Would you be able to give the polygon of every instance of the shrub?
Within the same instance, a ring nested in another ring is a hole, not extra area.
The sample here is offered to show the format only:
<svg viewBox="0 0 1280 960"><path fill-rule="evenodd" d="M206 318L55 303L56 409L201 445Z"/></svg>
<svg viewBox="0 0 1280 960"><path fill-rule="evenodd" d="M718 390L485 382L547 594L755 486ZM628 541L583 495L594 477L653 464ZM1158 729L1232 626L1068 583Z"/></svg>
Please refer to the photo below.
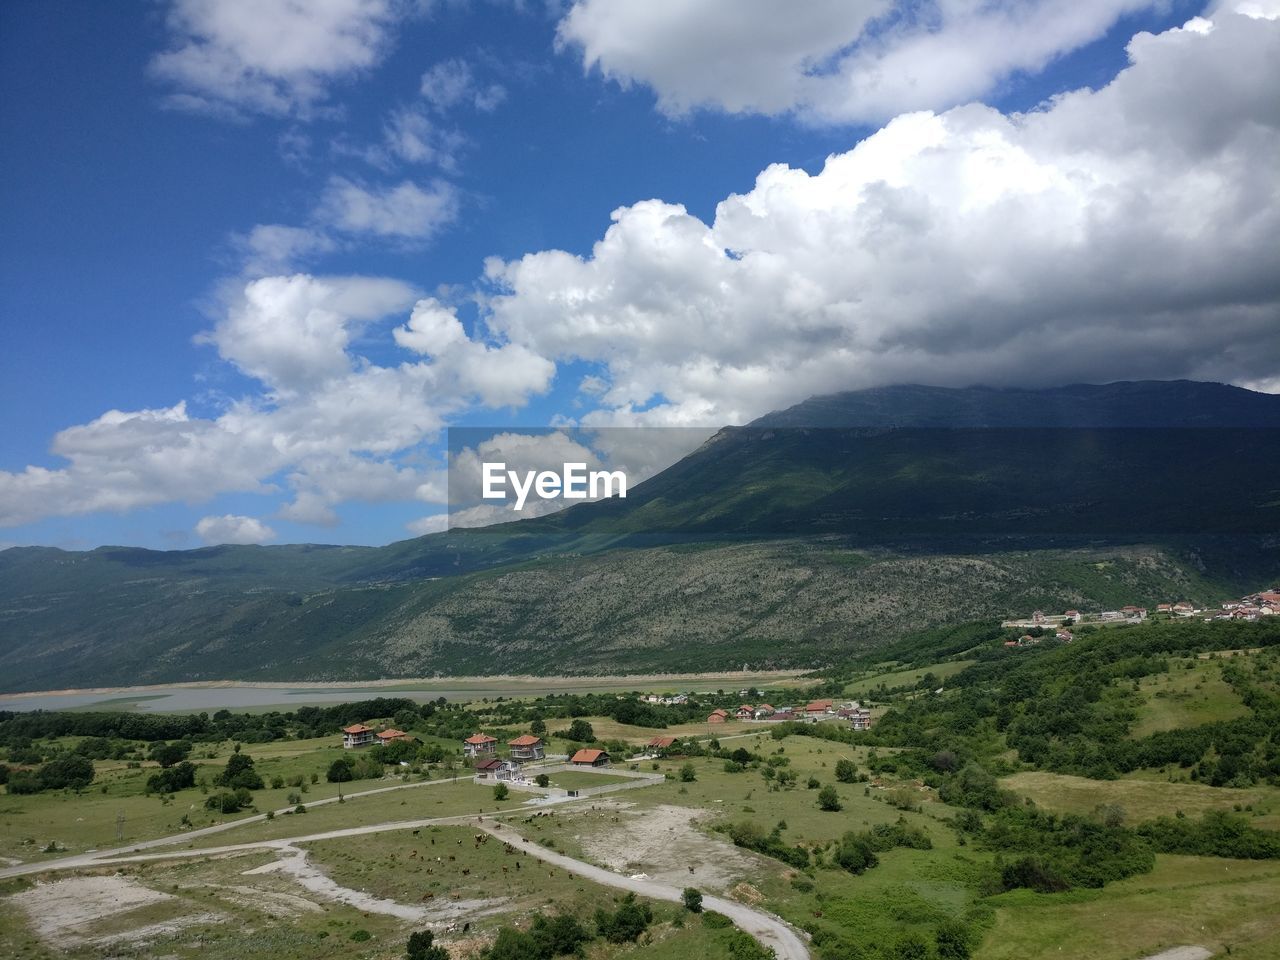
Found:
<svg viewBox="0 0 1280 960"><path fill-rule="evenodd" d="M507 799L510 792L506 783L497 783L493 789L493 796L495 801L502 801Z"/></svg>
<svg viewBox="0 0 1280 960"><path fill-rule="evenodd" d="M702 912L702 908L703 895L695 888L690 887L683 890L682 897L683 903L686 909L693 913L698 913Z"/></svg>
<svg viewBox="0 0 1280 960"><path fill-rule="evenodd" d="M68 754L54 758L40 768L38 777L43 789L57 789L70 788L78 790L87 786L93 781L95 774L93 763L86 757Z"/></svg>
<svg viewBox="0 0 1280 960"><path fill-rule="evenodd" d="M535 778L535 782L537 786L545 788L549 786L550 780L548 775L544 773L540 773Z"/></svg>
<svg viewBox="0 0 1280 960"><path fill-rule="evenodd" d="M696 781L696 771L692 763L686 763L680 768L679 779L686 783Z"/></svg>
<svg viewBox="0 0 1280 960"><path fill-rule="evenodd" d="M406 947L406 960L450 960L449 952L444 948L434 944L434 934L430 930L411 932Z"/></svg>
<svg viewBox="0 0 1280 960"><path fill-rule="evenodd" d="M721 913L714 911L705 911L702 916L704 925L712 929L724 929L732 926L732 922L729 917Z"/></svg>
<svg viewBox="0 0 1280 960"><path fill-rule="evenodd" d="M617 944L636 941L652 920L652 912L649 906L638 902L633 894L627 894L613 913L598 908L595 917L596 925L600 935L610 942Z"/></svg>
<svg viewBox="0 0 1280 960"><path fill-rule="evenodd" d="M147 779L147 791L153 793L174 793L181 789L195 787L196 766L185 760L176 765L159 771Z"/></svg>
<svg viewBox="0 0 1280 960"><path fill-rule="evenodd" d="M837 781L845 783L852 783L856 781L857 770L856 766L852 760L846 759L842 759L837 761L835 768L835 776Z"/></svg>
<svg viewBox="0 0 1280 960"><path fill-rule="evenodd" d="M842 806L837 793L833 786L829 785L819 790L817 803L821 810L829 812L837 812L841 810Z"/></svg>

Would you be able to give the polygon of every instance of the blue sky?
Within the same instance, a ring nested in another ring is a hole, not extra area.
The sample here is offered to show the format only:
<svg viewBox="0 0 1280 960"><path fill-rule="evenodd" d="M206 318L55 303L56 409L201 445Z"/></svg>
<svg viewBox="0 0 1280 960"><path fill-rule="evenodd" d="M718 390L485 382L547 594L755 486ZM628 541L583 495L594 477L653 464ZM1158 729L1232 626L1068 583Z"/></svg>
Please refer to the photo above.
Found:
<svg viewBox="0 0 1280 960"><path fill-rule="evenodd" d="M909 380L957 385L1190 376L1277 390L1276 234L1275 107L1276 18L1267 0L1237 5L1100 0L1009 4L815 1L802 17L764 0L631 3L402 2L398 0L176 0L147 4L10 2L0 8L0 411L0 544L196 546L209 541L385 543L439 527L441 430L451 424L716 425L744 420L818 392Z"/></svg>

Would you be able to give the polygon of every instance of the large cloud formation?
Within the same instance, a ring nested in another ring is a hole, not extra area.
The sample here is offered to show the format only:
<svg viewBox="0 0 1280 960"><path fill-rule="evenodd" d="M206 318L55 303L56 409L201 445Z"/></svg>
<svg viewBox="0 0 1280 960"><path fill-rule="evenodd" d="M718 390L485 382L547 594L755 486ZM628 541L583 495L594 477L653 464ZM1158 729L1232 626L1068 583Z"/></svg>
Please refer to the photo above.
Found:
<svg viewBox="0 0 1280 960"><path fill-rule="evenodd" d="M255 279L227 300L221 320L199 339L217 348L221 357L260 385L260 391L229 403L217 417L192 417L184 401L170 408L108 412L90 423L65 429L54 438L51 451L69 462L61 470L32 466L19 473L0 472L0 525L22 524L43 516L128 510L164 502L203 502L226 492L275 493L287 485L293 497L279 512L284 519L325 525L337 522L333 507L346 500L446 502L444 468L401 458L441 429L449 416L472 405L511 406L548 388L554 365L520 346L470 339L452 309L431 298L416 301L413 289L398 281L365 277L323 278L301 275ZM395 366L374 364L354 350L354 339L385 317L412 309L396 333L407 359Z"/></svg>
<svg viewBox="0 0 1280 960"><path fill-rule="evenodd" d="M0 473L0 524L175 501L202 502L227 491L281 494L286 519L325 524L345 499L445 503L443 476L422 455L421 443L465 410L514 406L548 388L559 364L584 361L579 422L714 425L744 420L816 393L896 382L1031 384L1174 376L1221 379L1280 391L1280 97L1280 1L1250 0L1176 30L1133 37L1129 65L1106 88L1065 93L1031 114L1005 115L980 104L901 115L815 174L779 165L763 170L751 191L724 199L710 224L672 203L651 199L615 211L612 224L587 257L553 249L487 265L481 321L468 331L452 306L385 279L270 276L242 284L203 339L256 386L213 416L192 416L185 405L109 413L56 435L51 450L66 466ZM281 232L258 237L262 257L281 255L308 238ZM375 363L360 352L360 344L377 339L398 361Z"/></svg>
<svg viewBox="0 0 1280 960"><path fill-rule="evenodd" d="M604 403L596 421L627 422L643 407L645 422L736 421L820 392L894 382L1027 383L1181 375L1274 386L1280 358L1280 112L1280 23L1254 2L1251 17L1225 12L1158 35L1138 34L1127 47L1131 64L1103 89L1066 93L1036 112L1009 116L980 104L900 116L849 152L830 157L817 175L778 164L763 171L751 191L725 199L708 225L678 205L654 199L621 208L588 258L552 250L489 264L491 324L501 335L548 357L590 360L603 370L589 385Z"/></svg>
<svg viewBox="0 0 1280 960"><path fill-rule="evenodd" d="M584 64L623 84L640 83L654 89L661 110L677 115L702 106L737 113L781 114L794 111L814 122L879 122L905 111L946 107L983 96L1015 72L1037 73L1058 57L1103 36L1123 15L1157 5L1155 0L933 0L894 3L889 0L811 0L797 5L771 0L649 0L643 3L617 3L610 0L575 0L558 27L559 43L580 50Z"/></svg>

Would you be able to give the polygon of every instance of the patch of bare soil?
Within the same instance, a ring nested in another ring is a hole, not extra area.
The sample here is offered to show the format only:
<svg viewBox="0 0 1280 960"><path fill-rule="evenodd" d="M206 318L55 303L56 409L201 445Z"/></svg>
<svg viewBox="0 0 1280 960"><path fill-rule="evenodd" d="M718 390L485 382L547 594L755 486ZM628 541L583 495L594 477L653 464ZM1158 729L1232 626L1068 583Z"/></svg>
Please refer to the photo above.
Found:
<svg viewBox="0 0 1280 960"><path fill-rule="evenodd" d="M51 883L42 883L6 899L24 913L33 931L52 946L67 948L89 943L95 944L133 942L172 932L179 927L219 920L219 916L211 914L170 918L153 924L143 924L125 934L101 932L94 927L118 926L129 913L171 902L178 906L178 898L145 886L132 878L114 875L65 878Z"/></svg>
<svg viewBox="0 0 1280 960"><path fill-rule="evenodd" d="M595 804L595 809L574 820L585 828L573 837L592 860L626 875L642 873L655 880L681 887L690 886L722 892L731 888L745 876L753 876L758 867L751 855L727 842L707 836L693 824L703 811L672 805L642 808L619 802Z"/></svg>
<svg viewBox="0 0 1280 960"><path fill-rule="evenodd" d="M343 903L365 912L387 915L409 921L445 924L462 919L479 917L501 912L506 902L505 898L457 900L438 898L425 905L413 905L374 896L363 891L342 886L308 860L306 850L286 846L279 851L280 860L245 871L245 875L259 875L276 872L285 874L305 889L324 899Z"/></svg>

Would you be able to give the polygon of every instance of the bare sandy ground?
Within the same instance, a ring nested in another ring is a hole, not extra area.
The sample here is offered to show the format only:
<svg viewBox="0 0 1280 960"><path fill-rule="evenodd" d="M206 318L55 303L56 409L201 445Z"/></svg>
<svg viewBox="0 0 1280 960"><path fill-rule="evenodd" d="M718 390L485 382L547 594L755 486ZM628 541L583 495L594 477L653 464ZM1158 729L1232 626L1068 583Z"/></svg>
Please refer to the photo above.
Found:
<svg viewBox="0 0 1280 960"><path fill-rule="evenodd" d="M621 801L596 803L594 811L581 808L563 811L560 816L572 816L586 827L590 819L609 818L608 829L585 830L573 837L591 859L623 874L644 874L653 880L678 886L695 886L706 890L727 891L746 876L753 876L759 867L750 855L728 843L707 836L694 826L695 817L706 812L673 805L639 808Z"/></svg>
<svg viewBox="0 0 1280 960"><path fill-rule="evenodd" d="M144 907L176 901L175 897L148 887L128 877L112 875L75 877L35 885L32 889L7 898L24 913L34 932L51 945L62 948L72 948L86 944L104 945L124 942L137 943L193 925L224 920L217 914L206 913L180 916L131 929L127 932L95 936L93 928L107 918L115 919Z"/></svg>
<svg viewBox="0 0 1280 960"><path fill-rule="evenodd" d="M434 900L427 906L404 904L397 901L375 897L364 891L342 886L309 861L305 850L294 847L281 847L276 861L244 872L247 877L278 872L288 876L306 890L324 899L343 903L365 912L386 915L413 922L447 923L458 919L476 917L502 912L506 899Z"/></svg>
<svg viewBox="0 0 1280 960"><path fill-rule="evenodd" d="M1143 960L1209 960L1213 956L1213 952L1201 946L1182 946L1169 949L1148 957Z"/></svg>

